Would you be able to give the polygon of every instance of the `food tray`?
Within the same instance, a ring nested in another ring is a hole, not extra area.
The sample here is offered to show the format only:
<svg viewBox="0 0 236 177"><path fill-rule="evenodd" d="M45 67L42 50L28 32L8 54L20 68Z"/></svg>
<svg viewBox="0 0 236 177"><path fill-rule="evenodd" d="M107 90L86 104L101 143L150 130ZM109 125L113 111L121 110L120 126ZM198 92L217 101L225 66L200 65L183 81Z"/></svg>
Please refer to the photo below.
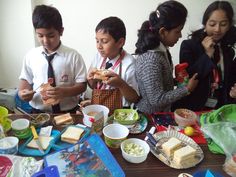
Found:
<svg viewBox="0 0 236 177"><path fill-rule="evenodd" d="M153 137L157 140L158 144L162 145L165 142L172 137L174 137L182 141L183 146L186 145L188 145L192 147L197 150L194 161L193 163L189 163L186 161L183 166L178 166L172 161L173 159L173 155L168 158L170 159L167 159L164 155L163 157L164 153L161 149L162 148L158 148L158 150L151 148L151 152L161 161L167 165L173 168L178 169L186 169L195 166L200 163L203 159L204 158L204 154L200 146L193 140L187 136L174 130L169 130L160 132L154 134ZM159 149L160 151L160 152L158 151Z"/></svg>
<svg viewBox="0 0 236 177"><path fill-rule="evenodd" d="M53 146L52 144L52 149L56 150L60 150L66 148L67 148L74 145L75 144L71 144L66 142L61 141L61 136L66 130L69 126L78 127L84 130L84 132L81 137L79 141L78 142L80 143L84 141L89 135L90 133L90 129L87 127L83 125L79 124L75 125L70 125L65 128L59 135L59 136L56 137Z"/></svg>
<svg viewBox="0 0 236 177"><path fill-rule="evenodd" d="M60 134L60 131L56 130L52 130L51 136L54 138L50 141L48 148L45 151L44 149L44 153L42 153L37 149L32 148L28 147L27 148L27 144L33 139L33 136L32 136L23 144L19 146L19 153L24 155L33 156L42 156L47 155L50 151L55 141ZM39 129L37 129L38 134L39 133Z"/></svg>

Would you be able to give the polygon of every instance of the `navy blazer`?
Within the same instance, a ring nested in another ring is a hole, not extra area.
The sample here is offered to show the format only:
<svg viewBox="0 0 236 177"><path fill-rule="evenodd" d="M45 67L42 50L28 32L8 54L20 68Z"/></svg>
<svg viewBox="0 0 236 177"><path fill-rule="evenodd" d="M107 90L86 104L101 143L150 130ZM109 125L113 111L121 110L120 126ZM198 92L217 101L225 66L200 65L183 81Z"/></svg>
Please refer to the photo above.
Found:
<svg viewBox="0 0 236 177"><path fill-rule="evenodd" d="M172 110L175 110L177 108L185 108L190 109L194 111L200 111L205 109L205 104L211 92L211 86L213 69L216 67L212 60L205 52L200 40L190 39L188 40L184 40L181 45L180 52L180 63L187 62L189 65L187 70L191 78L194 73L198 73L198 77L199 81L198 85L194 91L188 96L183 98L172 105ZM236 29L233 27L234 33L233 39L231 35L231 43L227 42L221 43L221 48L223 53L224 69L224 79L221 83L221 89L220 89L217 97L218 101L216 108L218 108L226 104L235 103L235 99L232 99L229 95L230 90L232 86L236 83L236 63L234 45L236 42Z"/></svg>

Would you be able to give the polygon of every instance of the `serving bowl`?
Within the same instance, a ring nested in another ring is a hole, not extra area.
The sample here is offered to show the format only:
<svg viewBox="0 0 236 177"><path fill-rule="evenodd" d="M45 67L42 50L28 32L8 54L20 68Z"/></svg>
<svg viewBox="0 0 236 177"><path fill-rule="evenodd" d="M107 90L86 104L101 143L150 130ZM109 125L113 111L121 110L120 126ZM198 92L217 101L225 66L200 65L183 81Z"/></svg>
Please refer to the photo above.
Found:
<svg viewBox="0 0 236 177"><path fill-rule="evenodd" d="M197 123L197 119L198 117L196 113L188 109L180 108L181 109L176 109L174 112L174 114L175 122L180 126L184 127L192 125L195 125Z"/></svg>
<svg viewBox="0 0 236 177"><path fill-rule="evenodd" d="M143 140L136 138L125 139L121 144L121 149L123 158L129 162L134 163L141 163L145 161L149 152L150 152L150 148L148 144Z"/></svg>
<svg viewBox="0 0 236 177"><path fill-rule="evenodd" d="M134 124L139 120L139 116L137 110L133 109L116 109L114 112L114 120L119 123L125 125L130 125Z"/></svg>

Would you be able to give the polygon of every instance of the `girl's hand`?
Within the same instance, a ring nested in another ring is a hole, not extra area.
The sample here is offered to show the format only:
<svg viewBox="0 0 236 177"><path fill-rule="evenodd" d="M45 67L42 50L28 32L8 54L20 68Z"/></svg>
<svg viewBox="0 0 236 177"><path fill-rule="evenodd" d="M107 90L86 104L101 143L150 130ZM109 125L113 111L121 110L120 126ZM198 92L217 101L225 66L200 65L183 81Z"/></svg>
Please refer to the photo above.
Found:
<svg viewBox="0 0 236 177"><path fill-rule="evenodd" d="M195 73L189 80L188 85L187 83L187 88L190 93L194 91L194 90L197 86L199 81L197 78L197 75L199 74Z"/></svg>
<svg viewBox="0 0 236 177"><path fill-rule="evenodd" d="M236 98L236 82L233 87L231 87L230 93L229 93L232 98Z"/></svg>
<svg viewBox="0 0 236 177"><path fill-rule="evenodd" d="M210 36L206 36L203 40L202 42L202 46L203 46L207 55L211 58L213 58L213 56L215 49L214 50L215 42L214 43L213 38Z"/></svg>

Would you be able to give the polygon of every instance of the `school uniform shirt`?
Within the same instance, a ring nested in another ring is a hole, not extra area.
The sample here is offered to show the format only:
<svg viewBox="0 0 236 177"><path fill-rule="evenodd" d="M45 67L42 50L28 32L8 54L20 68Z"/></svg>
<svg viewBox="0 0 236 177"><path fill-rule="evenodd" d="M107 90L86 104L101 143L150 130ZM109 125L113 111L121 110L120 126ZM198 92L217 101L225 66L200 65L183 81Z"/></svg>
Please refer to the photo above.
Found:
<svg viewBox="0 0 236 177"><path fill-rule="evenodd" d="M173 104L173 110L180 107L190 109L194 111L200 111L206 109L212 109L214 108L206 108L205 105L207 101L211 94L211 86L213 79L213 70L216 66L211 58L206 54L204 49L200 41L193 39L189 39L183 41L180 48L180 63L187 62L189 65L187 71L191 77L194 73L198 73L199 82L197 86L193 92L189 95ZM219 84L219 88L216 92L216 99L218 99L218 102L214 109L218 108L226 104L236 103L235 99L231 98L229 94L231 88L236 81L236 61L234 47L226 42L222 42L220 45L221 63L220 61L221 71L221 81ZM232 36L229 36L230 40L233 40L234 45L236 42L236 28L232 28L234 31Z"/></svg>
<svg viewBox="0 0 236 177"><path fill-rule="evenodd" d="M81 55L75 50L65 46L61 44L59 48L57 49L56 54L51 62L54 72L56 86L68 87L78 83L86 82L87 71L85 64ZM34 48L29 51L24 58L22 70L19 79L23 79L28 81L28 83L33 85L33 89L37 88L42 84L48 82L48 63L43 53L44 49L41 45L40 47ZM43 104L41 96L38 89L30 102L29 102L31 106L42 111L51 112L51 106L47 106ZM72 109L79 103L76 95L71 97L66 97L60 100L60 107L61 111L64 111Z"/></svg>
<svg viewBox="0 0 236 177"><path fill-rule="evenodd" d="M125 51L125 55L123 59L122 60L121 78L138 93L138 89L137 82L135 78L135 60L133 56L129 54ZM97 52L92 63L91 64L90 68L95 68L100 69L101 66L103 61L103 57L101 56L99 52ZM114 66L120 55L118 55L118 56L112 59L106 59L106 63L108 60ZM123 96L122 101L123 107L127 107L131 105L130 104ZM117 74L119 74L120 69L120 65L119 65L115 67L114 70L111 69L112 67L108 69L111 70ZM105 89L112 89L112 87L108 85L106 85Z"/></svg>
<svg viewBox="0 0 236 177"><path fill-rule="evenodd" d="M141 97L140 101L137 104L138 109L142 112L148 113L150 114L156 112L166 112L170 111L171 104L177 100L188 94L188 91L186 87L183 87L175 89L174 90L173 69L172 62L169 62L167 55L167 50L165 46L161 42L157 49L147 51L147 52L137 56L136 63L135 73L138 84L139 90Z"/></svg>

